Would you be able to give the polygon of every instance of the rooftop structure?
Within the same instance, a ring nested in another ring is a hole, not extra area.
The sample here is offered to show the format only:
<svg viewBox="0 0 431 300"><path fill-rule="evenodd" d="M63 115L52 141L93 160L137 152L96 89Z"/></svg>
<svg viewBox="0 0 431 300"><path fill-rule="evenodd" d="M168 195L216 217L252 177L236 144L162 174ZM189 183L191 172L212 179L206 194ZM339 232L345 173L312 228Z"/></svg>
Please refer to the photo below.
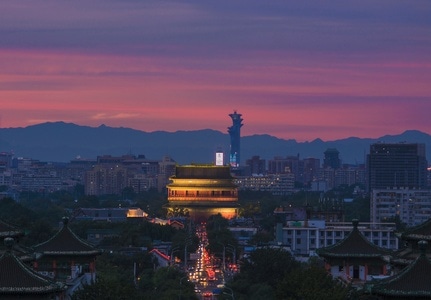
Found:
<svg viewBox="0 0 431 300"><path fill-rule="evenodd" d="M371 279L373 275L386 275L387 271L387 264L384 259L385 256L390 255L391 251L387 249L379 247L369 241L361 233L358 228L358 220L353 220L353 230L342 240L333 245L316 250L317 254L325 259L326 267L333 277L338 277L348 282L353 282L362 283Z"/></svg>
<svg viewBox="0 0 431 300"><path fill-rule="evenodd" d="M431 274L431 261L425 254L427 247L427 241L420 241L419 244L421 250L421 254L414 262L397 274L382 280L373 285L371 289L372 295L378 295L382 300L391 299L431 299L431 287L429 279L429 274Z"/></svg>
<svg viewBox="0 0 431 300"><path fill-rule="evenodd" d="M4 240L7 250L0 258L0 299L62 299L66 289L66 287L63 283L54 281L39 274L23 263L20 259L15 256L11 250L15 241L9 237Z"/></svg>
<svg viewBox="0 0 431 300"><path fill-rule="evenodd" d="M102 221L117 221L122 222L132 218L141 218L141 219L145 218L149 215L140 208L124 208L118 207L120 208L78 208L73 211L73 219L81 220Z"/></svg>
<svg viewBox="0 0 431 300"><path fill-rule="evenodd" d="M24 236L24 232L16 227L5 222L1 220L0 221L0 239L3 239L7 237L15 238L16 239L20 237Z"/></svg>
<svg viewBox="0 0 431 300"><path fill-rule="evenodd" d="M242 120L242 115L237 113L235 110L234 113L228 115L231 117L233 124L232 126L228 127L228 132L230 136L231 143L230 144L230 158L229 156L230 165L234 168L240 167L240 130L243 125L242 123L243 119Z"/></svg>
<svg viewBox="0 0 431 300"><path fill-rule="evenodd" d="M416 226L408 228L403 232L397 233L398 238L402 241L405 247L396 253L391 260L391 264L397 269L402 269L406 266L412 263L419 256L421 252L420 247L428 247L427 252L429 253L431 249L430 244L424 244L420 246L420 241L426 241L429 243L431 240L431 218L426 221Z"/></svg>
<svg viewBox="0 0 431 300"><path fill-rule="evenodd" d="M339 152L337 149L333 148L328 148L324 153L324 157L323 166L324 168L328 168L337 169L341 167L341 161L339 158Z"/></svg>
<svg viewBox="0 0 431 300"><path fill-rule="evenodd" d="M101 251L97 249L92 245L77 236L68 226L69 218L63 218L63 227L52 237L48 240L40 244L33 246L37 259L34 265L34 269L41 273L46 275L56 280L60 280L75 287L75 283L78 279L80 283L85 283L90 284L96 277L95 262L96 256L100 255Z"/></svg>

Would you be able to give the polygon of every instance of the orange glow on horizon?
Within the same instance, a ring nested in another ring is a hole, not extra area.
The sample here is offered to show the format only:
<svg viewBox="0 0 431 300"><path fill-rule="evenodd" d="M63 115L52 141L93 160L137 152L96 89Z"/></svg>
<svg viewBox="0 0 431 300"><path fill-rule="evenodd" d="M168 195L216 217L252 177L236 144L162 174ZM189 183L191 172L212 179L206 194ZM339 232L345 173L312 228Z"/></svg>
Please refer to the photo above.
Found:
<svg viewBox="0 0 431 300"><path fill-rule="evenodd" d="M431 106L429 101L431 76L413 76L419 62L387 62L372 74L362 66L351 68L335 65L329 68L327 63L306 64L300 67L294 59L277 64L277 58L267 60L266 65L248 65L239 59L233 67L216 65L201 69L192 64L193 59L181 61L155 56L124 56L35 51L22 51L0 50L2 58L0 80L1 128L21 127L49 121L62 121L91 126L105 125L116 127L128 127L145 131L166 131L212 129L224 132L231 123L228 114L235 109L242 113L245 120L241 135L268 134L283 138L304 141L320 138L327 140L343 138L350 136L369 137L401 132L408 129L429 130L429 121L425 113ZM411 98L417 98L413 106ZM424 63L423 68L431 67Z"/></svg>

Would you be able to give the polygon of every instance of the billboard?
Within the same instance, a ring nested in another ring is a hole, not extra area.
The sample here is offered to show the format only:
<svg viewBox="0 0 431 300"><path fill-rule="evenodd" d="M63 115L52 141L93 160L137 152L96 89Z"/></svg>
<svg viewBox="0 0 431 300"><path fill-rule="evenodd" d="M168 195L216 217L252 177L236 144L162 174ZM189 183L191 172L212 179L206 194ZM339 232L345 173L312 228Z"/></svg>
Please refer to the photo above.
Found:
<svg viewBox="0 0 431 300"><path fill-rule="evenodd" d="M223 152L216 152L216 166L222 166L224 165Z"/></svg>

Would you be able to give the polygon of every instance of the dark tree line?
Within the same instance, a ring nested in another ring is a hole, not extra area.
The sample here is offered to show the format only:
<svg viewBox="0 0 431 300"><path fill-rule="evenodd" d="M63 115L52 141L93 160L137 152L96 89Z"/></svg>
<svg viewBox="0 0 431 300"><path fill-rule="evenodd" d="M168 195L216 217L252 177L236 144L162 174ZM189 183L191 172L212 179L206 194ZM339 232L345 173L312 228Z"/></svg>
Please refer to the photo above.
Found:
<svg viewBox="0 0 431 300"><path fill-rule="evenodd" d="M300 263L293 258L290 253L280 248L275 248L265 247L253 251L248 258L242 259L241 264L240 271L227 285L232 291L236 300L271 299L294 300L336 300L355 299L355 292L351 287L342 285L337 281L332 278L318 261L312 261L308 263ZM223 299L232 299L228 293L223 295Z"/></svg>

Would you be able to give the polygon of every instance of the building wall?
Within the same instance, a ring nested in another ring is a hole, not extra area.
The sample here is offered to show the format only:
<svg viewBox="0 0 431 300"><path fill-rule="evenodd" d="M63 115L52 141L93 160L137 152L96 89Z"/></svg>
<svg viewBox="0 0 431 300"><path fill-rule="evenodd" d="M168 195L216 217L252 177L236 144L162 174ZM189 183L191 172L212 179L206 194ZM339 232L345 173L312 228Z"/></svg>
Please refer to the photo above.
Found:
<svg viewBox="0 0 431 300"><path fill-rule="evenodd" d="M344 239L353 229L351 223L344 223L340 222L334 223L328 223L320 220L316 221L310 220L306 222L304 221L287 222L287 226L282 227L282 240L277 242L290 247L295 254L308 256L313 255L316 249L332 245ZM380 247L391 249L398 249L398 240L394 234L395 228L395 223L362 223L359 230L370 242Z"/></svg>
<svg viewBox="0 0 431 300"><path fill-rule="evenodd" d="M250 159L247 159L246 162L246 167L247 165L250 169L250 173L253 174L265 174L266 172L266 162L265 160L260 158L260 156L254 156Z"/></svg>
<svg viewBox="0 0 431 300"><path fill-rule="evenodd" d="M284 195L293 193L294 189L294 175L291 173L287 173L285 174L272 174L264 175L244 176L240 176L236 177L235 182L238 186L238 190L264 191L270 192L275 195Z"/></svg>
<svg viewBox="0 0 431 300"><path fill-rule="evenodd" d="M368 168L367 183L368 191L375 189L380 189L400 187L413 188L425 188L427 183L426 179L427 161L425 155L425 144L409 144L405 143L389 144L380 143L370 145L370 153L367 157L367 164Z"/></svg>
<svg viewBox="0 0 431 300"><path fill-rule="evenodd" d="M431 190L428 189L424 190L420 190L404 188L396 188L394 189L373 189L371 193L370 206L370 214L372 222L383 222L396 216L400 217L400 221L410 226L418 225L428 220L431 216Z"/></svg>

